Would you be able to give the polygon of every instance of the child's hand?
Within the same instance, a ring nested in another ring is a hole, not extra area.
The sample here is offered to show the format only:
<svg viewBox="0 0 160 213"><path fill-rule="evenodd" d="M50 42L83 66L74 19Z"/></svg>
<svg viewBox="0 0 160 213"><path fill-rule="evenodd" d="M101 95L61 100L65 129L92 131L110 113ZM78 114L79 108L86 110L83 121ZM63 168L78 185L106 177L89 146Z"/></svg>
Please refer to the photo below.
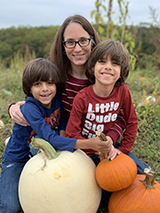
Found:
<svg viewBox="0 0 160 213"><path fill-rule="evenodd" d="M106 136L107 140L108 141L101 141L99 137L96 137L89 140L92 140L92 144L97 147L92 148L98 151L97 154L98 154L101 161L105 158L105 155L109 153L112 147L113 142L111 137L110 136Z"/></svg>
<svg viewBox="0 0 160 213"><path fill-rule="evenodd" d="M88 141L88 147L85 148L87 148L96 150L98 152L109 153L109 152L111 149L112 144L111 141L101 141L99 137L93 137L95 138L87 139Z"/></svg>
<svg viewBox="0 0 160 213"><path fill-rule="evenodd" d="M96 153L99 155L100 162L101 161L104 159L105 159L105 155L107 154L100 152Z"/></svg>
<svg viewBox="0 0 160 213"><path fill-rule="evenodd" d="M108 143L112 145L113 145L113 141L111 137L110 136L106 136L107 140Z"/></svg>
<svg viewBox="0 0 160 213"><path fill-rule="evenodd" d="M112 145L111 149L107 157L109 157L107 158L113 160L117 155L123 153L118 149L113 147L115 146Z"/></svg>

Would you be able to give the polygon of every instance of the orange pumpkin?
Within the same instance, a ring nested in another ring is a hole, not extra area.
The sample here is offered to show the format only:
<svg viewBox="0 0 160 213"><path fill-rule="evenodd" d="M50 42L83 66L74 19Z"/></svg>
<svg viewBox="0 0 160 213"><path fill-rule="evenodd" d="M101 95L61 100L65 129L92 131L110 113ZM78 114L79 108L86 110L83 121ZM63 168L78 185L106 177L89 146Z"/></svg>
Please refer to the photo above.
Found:
<svg viewBox="0 0 160 213"><path fill-rule="evenodd" d="M96 179L99 186L104 190L112 192L120 190L125 188L132 184L137 174L137 167L134 161L128 156L124 154L120 154L116 156L116 158L111 161L110 162L107 158L101 161L98 165L96 169Z"/></svg>
<svg viewBox="0 0 160 213"><path fill-rule="evenodd" d="M145 175L137 175L137 176L134 182L127 188L120 191L114 192L112 194L109 201L108 208L109 212L112 213L159 213L160 211L160 204L159 200L160 196L160 184L156 181L154 179L154 172L149 169L145 169L144 171Z"/></svg>

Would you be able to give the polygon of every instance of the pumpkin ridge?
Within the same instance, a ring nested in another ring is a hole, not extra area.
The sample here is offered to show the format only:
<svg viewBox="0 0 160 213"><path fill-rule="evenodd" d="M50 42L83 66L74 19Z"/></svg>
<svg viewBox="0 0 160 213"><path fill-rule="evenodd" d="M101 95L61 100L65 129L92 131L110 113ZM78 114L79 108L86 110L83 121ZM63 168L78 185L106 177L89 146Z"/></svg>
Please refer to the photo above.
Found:
<svg viewBox="0 0 160 213"><path fill-rule="evenodd" d="M148 178L147 173L145 170L145 175L137 175L133 183L128 187L119 191L115 192L113 192L110 198L108 206L109 213L159 213L160 211L160 204L159 200L160 192L160 185L157 181L153 181L153 179L150 179L151 182L154 183L155 188L148 188L147 190L147 186L143 183L144 180ZM144 182L150 183L148 181L148 180ZM152 170L148 170L149 173Z"/></svg>

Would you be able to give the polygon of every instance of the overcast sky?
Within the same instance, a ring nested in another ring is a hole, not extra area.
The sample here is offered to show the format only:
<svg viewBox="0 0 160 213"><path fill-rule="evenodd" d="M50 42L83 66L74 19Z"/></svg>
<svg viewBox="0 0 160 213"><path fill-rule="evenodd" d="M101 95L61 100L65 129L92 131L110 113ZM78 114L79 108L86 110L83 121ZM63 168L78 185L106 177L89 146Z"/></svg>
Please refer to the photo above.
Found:
<svg viewBox="0 0 160 213"><path fill-rule="evenodd" d="M16 27L21 26L44 26L57 25L61 25L66 18L71 15L79 14L85 17L90 21L94 21L94 19L91 19L90 16L91 11L95 8L94 4L95 0L0 0L0 28L8 28L12 26ZM128 0L129 4L129 16L131 16L127 18L127 24L137 25L140 23L145 22L149 23L152 22L150 13L149 6L155 9L158 15L158 20L160 20L160 0ZM118 17L119 13L118 7L117 0L113 0L114 5L113 10L116 13L112 17L115 23L119 22L118 21ZM105 6L107 6L109 0L106 0ZM127 2L127 0L124 1Z"/></svg>

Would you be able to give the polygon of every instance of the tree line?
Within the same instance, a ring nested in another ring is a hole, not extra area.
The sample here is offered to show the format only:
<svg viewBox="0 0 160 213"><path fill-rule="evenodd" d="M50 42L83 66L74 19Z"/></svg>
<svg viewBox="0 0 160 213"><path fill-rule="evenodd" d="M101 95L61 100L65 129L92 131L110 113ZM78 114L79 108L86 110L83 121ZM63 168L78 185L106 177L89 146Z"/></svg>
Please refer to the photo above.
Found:
<svg viewBox="0 0 160 213"><path fill-rule="evenodd" d="M5 29L0 29L0 58L6 66L9 66L11 60L18 51L23 57L26 52L26 48L28 48L29 52L32 53L34 52L36 57L43 57L45 58L49 56L49 52L56 33L59 27L60 26L36 27L31 27L29 26L25 27L21 26L17 28L13 27ZM152 61L154 62L156 66L160 64L160 46L159 48L160 29L152 25L146 24L141 25L133 27L129 27L132 34L135 34L135 43L134 47L132 51L136 56L138 61L142 67L146 66L141 62L144 61L144 57L152 57ZM100 36L102 41L104 38L103 34L107 33L105 31L101 33L99 31ZM108 28L103 26L105 30ZM130 51L129 46L127 51ZM94 27L96 28L96 24Z"/></svg>

